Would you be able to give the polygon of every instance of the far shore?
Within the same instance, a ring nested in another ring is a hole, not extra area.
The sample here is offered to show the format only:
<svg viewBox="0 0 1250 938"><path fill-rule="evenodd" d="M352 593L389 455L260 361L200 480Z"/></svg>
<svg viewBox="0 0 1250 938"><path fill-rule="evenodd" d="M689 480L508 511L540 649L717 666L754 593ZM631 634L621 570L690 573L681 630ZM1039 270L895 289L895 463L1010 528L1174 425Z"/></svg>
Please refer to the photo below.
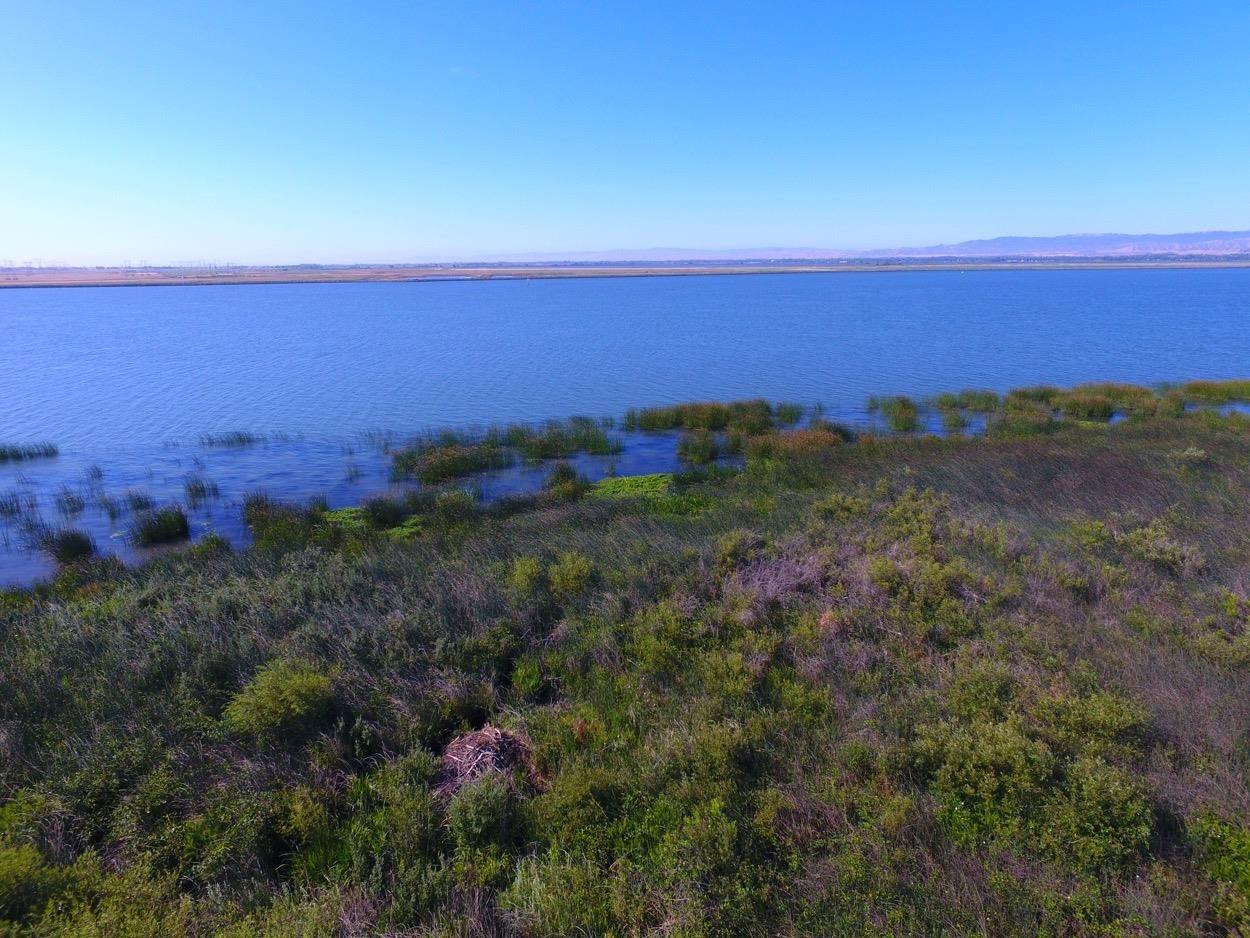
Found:
<svg viewBox="0 0 1250 938"><path fill-rule="evenodd" d="M1187 269L1250 268L1250 257L1201 259L1135 258L1111 259L1050 258L857 260L803 263L795 262L556 264L473 265L465 264L314 266L147 267L79 268L0 268L0 288L241 285L252 284L383 282L425 282L455 280L539 279L823 273L849 272L868 273L919 271Z"/></svg>

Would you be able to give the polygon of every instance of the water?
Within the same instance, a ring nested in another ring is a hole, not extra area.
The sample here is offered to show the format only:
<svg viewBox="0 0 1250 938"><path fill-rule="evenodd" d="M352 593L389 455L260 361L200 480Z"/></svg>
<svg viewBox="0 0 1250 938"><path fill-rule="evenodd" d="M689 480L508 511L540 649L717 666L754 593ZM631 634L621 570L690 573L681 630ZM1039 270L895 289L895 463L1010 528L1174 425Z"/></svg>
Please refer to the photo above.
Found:
<svg viewBox="0 0 1250 938"><path fill-rule="evenodd" d="M629 406L749 396L823 404L832 418L862 423L867 396L1094 380L1150 382L1242 377L1250 372L1250 270L1191 270L918 272L408 283L0 290L0 442L53 441L62 447L59 459L0 466L0 491L35 499L46 520L88 528L104 550L135 556L123 538L125 519L109 521L97 498L141 487L161 501L184 500L183 483L193 473L217 482L222 497L194 512L194 529L244 538L237 516L241 494L261 487L286 498L325 494L332 504L347 504L387 487L388 460L371 434L384 430L401 437L433 428L587 415L618 416ZM49 572L47 561L23 549L13 525L0 524L0 583L25 582ZM673 465L672 443L630 435L616 471L653 471ZM199 445L200 436L238 429L267 435L262 446L223 450ZM487 494L534 484L541 470L520 470L483 481ZM83 493L89 507L78 517L60 518L54 496L64 488ZM600 475L614 468L608 461L588 461L586 470Z"/></svg>

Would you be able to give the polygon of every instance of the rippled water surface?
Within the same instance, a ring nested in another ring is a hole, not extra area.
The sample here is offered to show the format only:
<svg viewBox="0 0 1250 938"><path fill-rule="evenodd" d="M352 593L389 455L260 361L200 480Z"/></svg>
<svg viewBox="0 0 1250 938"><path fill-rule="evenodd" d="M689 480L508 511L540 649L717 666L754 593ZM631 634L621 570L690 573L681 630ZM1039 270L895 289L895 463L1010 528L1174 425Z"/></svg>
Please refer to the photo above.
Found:
<svg viewBox="0 0 1250 938"><path fill-rule="evenodd" d="M387 459L364 434L387 429L401 436L432 428L586 415L618 416L629 406L748 395L823 404L832 418L863 421L867 396L1094 380L1150 382L1245 376L1250 370L1250 272L1245 269L768 275L565 280L0 290L0 443L49 440L62 448L54 460L0 466L0 492L34 501L48 521L89 528L102 549L125 553L124 519L108 519L98 502L141 487L159 501L183 500L186 476L200 474L218 483L221 498L196 510L194 527L241 537L236 510L242 493L260 488L292 498L320 494L341 505L386 486ZM0 521L0 584L47 573L46 561L20 549L20 538ZM621 458L632 471L669 467L672 449L639 437L628 439ZM268 435L265 445L236 450L201 446L200 436L239 429ZM81 491L88 507L75 516L57 510L56 495ZM522 471L487 484L506 488L530 480Z"/></svg>

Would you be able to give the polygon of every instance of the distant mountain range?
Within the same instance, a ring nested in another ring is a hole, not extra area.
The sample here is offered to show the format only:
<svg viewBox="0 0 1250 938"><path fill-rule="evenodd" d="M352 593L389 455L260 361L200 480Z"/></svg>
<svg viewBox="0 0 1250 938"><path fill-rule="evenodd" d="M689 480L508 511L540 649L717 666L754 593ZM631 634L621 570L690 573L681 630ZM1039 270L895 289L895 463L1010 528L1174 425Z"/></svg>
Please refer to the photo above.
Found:
<svg viewBox="0 0 1250 938"><path fill-rule="evenodd" d="M559 253L554 252L491 256L482 260L516 263L567 262L582 263L715 261L719 262L785 260L921 258L1094 257L1189 256L1213 257L1250 254L1250 230L1162 234L1078 234L1042 237L1010 236L930 246L854 251L812 248L764 248L725 250L666 248Z"/></svg>

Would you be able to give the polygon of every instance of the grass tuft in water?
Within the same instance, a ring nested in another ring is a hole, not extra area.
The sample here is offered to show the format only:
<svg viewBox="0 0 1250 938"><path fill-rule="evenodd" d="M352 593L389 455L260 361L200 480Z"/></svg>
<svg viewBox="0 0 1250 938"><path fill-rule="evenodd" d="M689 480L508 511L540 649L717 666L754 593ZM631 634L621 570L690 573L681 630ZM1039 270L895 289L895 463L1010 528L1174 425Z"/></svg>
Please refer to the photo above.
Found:
<svg viewBox="0 0 1250 938"><path fill-rule="evenodd" d="M218 483L199 474L188 475L184 482L184 489L188 503L192 507L196 507L206 501L219 497L220 492Z"/></svg>
<svg viewBox="0 0 1250 938"><path fill-rule="evenodd" d="M30 444L0 444L0 463L22 461L45 458L51 458L57 456L59 452L58 447L54 444L46 442Z"/></svg>
<svg viewBox="0 0 1250 938"><path fill-rule="evenodd" d="M188 520L182 509L175 506L141 512L134 520L131 529L132 541L141 546L150 546L188 539L191 531Z"/></svg>
<svg viewBox="0 0 1250 938"><path fill-rule="evenodd" d="M69 564L90 557L95 551L95 545L90 535L80 529L66 528L47 532L42 539L41 548L60 564Z"/></svg>
<svg viewBox="0 0 1250 938"><path fill-rule="evenodd" d="M707 430L696 430L682 435L677 445L677 455L685 461L697 464L706 464L714 462L720 452L720 448L714 434Z"/></svg>
<svg viewBox="0 0 1250 938"><path fill-rule="evenodd" d="M205 434L200 436L199 441L202 446L216 448L241 448L256 445L265 441L264 435L240 430L236 430L218 434Z"/></svg>

